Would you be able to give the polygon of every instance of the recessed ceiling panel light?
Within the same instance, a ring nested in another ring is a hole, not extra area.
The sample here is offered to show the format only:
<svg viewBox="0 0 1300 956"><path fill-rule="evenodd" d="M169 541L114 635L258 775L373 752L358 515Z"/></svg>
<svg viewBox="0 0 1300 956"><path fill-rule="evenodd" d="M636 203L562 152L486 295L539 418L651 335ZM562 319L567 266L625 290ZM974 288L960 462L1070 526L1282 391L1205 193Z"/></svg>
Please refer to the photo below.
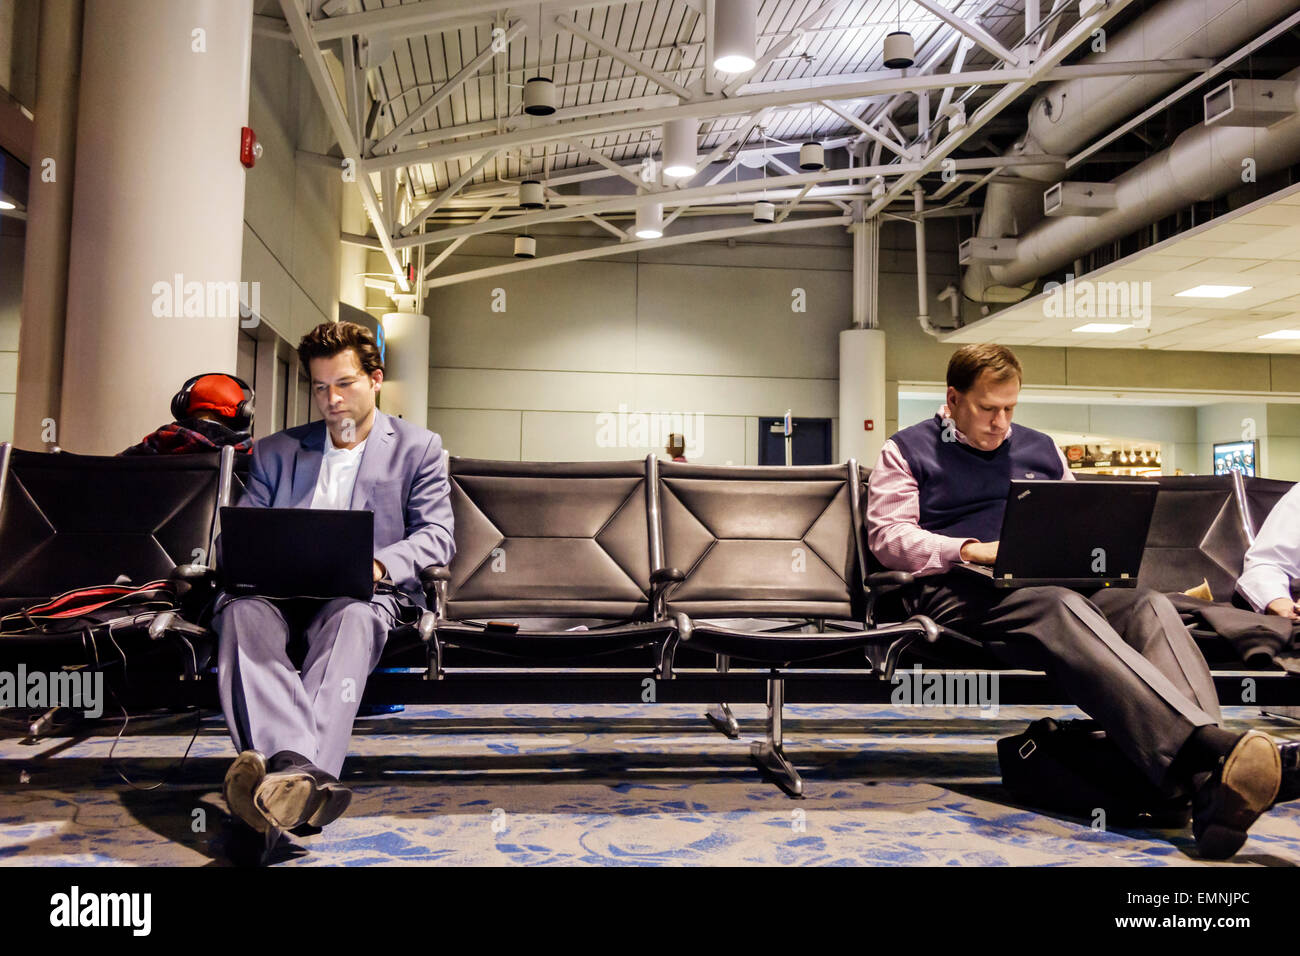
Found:
<svg viewBox="0 0 1300 956"><path fill-rule="evenodd" d="M1072 329L1073 332L1080 333L1116 333L1133 327L1131 324L1097 323L1089 323Z"/></svg>
<svg viewBox="0 0 1300 956"><path fill-rule="evenodd" d="M1224 298L1250 290L1254 287L1248 286L1218 285L1200 285L1175 294L1176 297Z"/></svg>
<svg viewBox="0 0 1300 956"><path fill-rule="evenodd" d="M1257 336L1260 339L1300 339L1300 330L1294 329L1283 329Z"/></svg>

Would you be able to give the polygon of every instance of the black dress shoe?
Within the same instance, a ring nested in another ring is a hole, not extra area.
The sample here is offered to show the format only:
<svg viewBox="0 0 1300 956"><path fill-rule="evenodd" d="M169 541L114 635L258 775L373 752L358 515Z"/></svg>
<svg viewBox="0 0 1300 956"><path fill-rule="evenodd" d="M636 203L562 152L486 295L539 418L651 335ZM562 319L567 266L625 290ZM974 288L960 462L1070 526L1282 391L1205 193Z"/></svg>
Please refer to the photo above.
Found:
<svg viewBox="0 0 1300 956"><path fill-rule="evenodd" d="M1194 795L1193 832L1200 855L1207 859L1226 859L1235 854L1246 841L1248 828L1275 802L1282 776L1279 747L1269 736L1257 731L1249 731L1241 737L1205 785L1199 788Z"/></svg>
<svg viewBox="0 0 1300 956"><path fill-rule="evenodd" d="M272 824L285 830L293 830L304 825L321 828L333 822L347 810L351 800L352 793L333 776L310 763L284 763L284 769L267 774L253 795L256 807Z"/></svg>
<svg viewBox="0 0 1300 956"><path fill-rule="evenodd" d="M239 754L226 773L223 785L223 797L230 812L258 834L265 834L271 825L255 805L254 794L267 774L267 761L261 753L255 750L245 750Z"/></svg>
<svg viewBox="0 0 1300 956"><path fill-rule="evenodd" d="M1279 803L1300 799L1300 742L1290 742L1279 745L1279 752L1281 763L1281 783L1278 794L1274 802Z"/></svg>

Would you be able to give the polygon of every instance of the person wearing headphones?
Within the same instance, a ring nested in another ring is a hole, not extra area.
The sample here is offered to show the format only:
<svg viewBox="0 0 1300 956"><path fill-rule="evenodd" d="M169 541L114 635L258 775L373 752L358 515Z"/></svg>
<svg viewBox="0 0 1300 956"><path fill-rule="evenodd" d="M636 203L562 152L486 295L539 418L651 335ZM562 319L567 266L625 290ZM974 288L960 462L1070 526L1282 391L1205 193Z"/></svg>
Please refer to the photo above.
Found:
<svg viewBox="0 0 1300 956"><path fill-rule="evenodd" d="M144 437L142 441L124 450L121 455L188 454L213 451L229 445L234 447L237 455L251 455L254 408L254 391L239 378L223 373L206 373L189 378L172 399L170 408L174 421L160 427Z"/></svg>

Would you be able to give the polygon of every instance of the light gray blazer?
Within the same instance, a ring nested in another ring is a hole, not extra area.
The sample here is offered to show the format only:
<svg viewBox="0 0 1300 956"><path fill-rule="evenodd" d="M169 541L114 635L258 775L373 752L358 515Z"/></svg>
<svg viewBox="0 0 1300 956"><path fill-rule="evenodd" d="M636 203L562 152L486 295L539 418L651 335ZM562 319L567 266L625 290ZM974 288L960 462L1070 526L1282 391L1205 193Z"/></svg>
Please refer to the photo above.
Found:
<svg viewBox="0 0 1300 956"><path fill-rule="evenodd" d="M414 595L422 595L417 573L426 566L448 564L454 554L453 516L440 436L377 410L364 450L350 504L353 510L371 510L374 515L374 557L385 566L396 588ZM254 443L250 473L240 507L310 508L328 436L324 420L274 433Z"/></svg>

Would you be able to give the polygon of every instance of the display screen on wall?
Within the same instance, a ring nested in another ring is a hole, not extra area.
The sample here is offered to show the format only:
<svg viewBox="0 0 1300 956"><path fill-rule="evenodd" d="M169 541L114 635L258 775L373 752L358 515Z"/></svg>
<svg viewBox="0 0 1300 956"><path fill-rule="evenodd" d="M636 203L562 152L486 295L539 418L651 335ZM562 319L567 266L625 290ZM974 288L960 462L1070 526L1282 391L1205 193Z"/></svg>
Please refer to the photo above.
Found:
<svg viewBox="0 0 1300 956"><path fill-rule="evenodd" d="M1251 440L1227 443L1214 443L1213 448L1214 475L1224 475L1237 471L1248 477L1255 477L1257 473L1257 443Z"/></svg>

